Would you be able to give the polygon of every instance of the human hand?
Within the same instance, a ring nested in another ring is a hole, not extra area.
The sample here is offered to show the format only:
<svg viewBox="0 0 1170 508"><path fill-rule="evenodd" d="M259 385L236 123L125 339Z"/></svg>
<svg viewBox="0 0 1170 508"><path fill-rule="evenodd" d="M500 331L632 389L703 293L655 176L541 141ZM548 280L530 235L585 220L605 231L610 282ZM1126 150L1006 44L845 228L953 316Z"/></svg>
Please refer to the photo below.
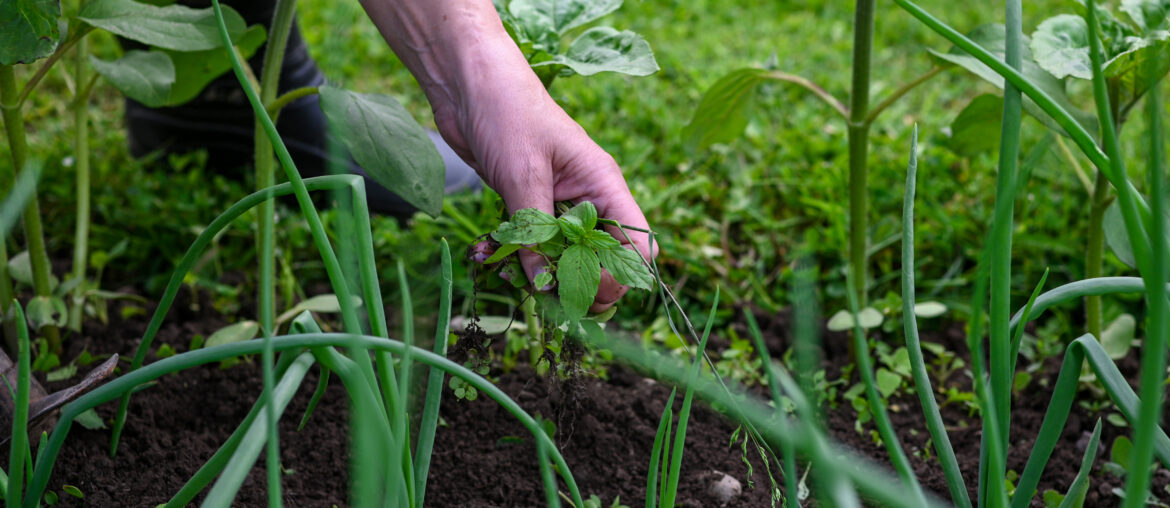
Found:
<svg viewBox="0 0 1170 508"><path fill-rule="evenodd" d="M531 207L553 215L555 201L591 201L597 209L598 216L641 229L648 229L647 221L630 192L621 171L613 158L589 138L585 131L566 114L547 92L503 27L491 2L484 0L468 2L435 2L428 0L363 0L363 5L394 50L419 81L433 109L437 128L449 145L480 174L486 183L501 194L510 212ZM603 270L592 312L600 312L612 306L628 289ZM608 231L625 246L637 249L644 258L654 256L647 233L628 231L629 239L611 226ZM536 253L520 251L521 262L531 284L545 263Z"/></svg>

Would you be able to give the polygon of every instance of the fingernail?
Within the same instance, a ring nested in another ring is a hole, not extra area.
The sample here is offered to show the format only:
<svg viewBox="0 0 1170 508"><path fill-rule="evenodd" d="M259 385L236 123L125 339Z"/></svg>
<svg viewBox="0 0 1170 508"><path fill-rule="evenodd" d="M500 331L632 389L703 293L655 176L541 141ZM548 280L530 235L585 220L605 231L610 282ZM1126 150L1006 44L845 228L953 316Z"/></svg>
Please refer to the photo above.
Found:
<svg viewBox="0 0 1170 508"><path fill-rule="evenodd" d="M487 253L477 252L470 257L471 261L481 264L485 263L490 256Z"/></svg>
<svg viewBox="0 0 1170 508"><path fill-rule="evenodd" d="M499 272L499 275L503 280L511 282L511 275L505 270Z"/></svg>

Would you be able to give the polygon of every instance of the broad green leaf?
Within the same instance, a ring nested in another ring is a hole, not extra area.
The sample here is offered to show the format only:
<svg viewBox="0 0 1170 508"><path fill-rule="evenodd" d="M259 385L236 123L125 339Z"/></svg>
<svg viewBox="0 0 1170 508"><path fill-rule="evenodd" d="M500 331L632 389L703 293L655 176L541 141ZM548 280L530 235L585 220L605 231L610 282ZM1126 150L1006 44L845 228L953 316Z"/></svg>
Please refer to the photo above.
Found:
<svg viewBox="0 0 1170 508"><path fill-rule="evenodd" d="M1067 112L1090 133L1098 132L1096 116L1074 106L1068 98L1063 81L1056 78L1036 64L1029 49L1030 41L1025 35L1022 59L1023 67L1021 73L1039 89L1052 98L1055 103ZM952 47L947 53L929 49L939 65L956 65L974 74L984 80L1002 89L1005 80L989 67L957 47ZM985 24L966 35L972 40L1002 60L1005 53L1005 27L1000 24ZM1030 99L1025 96L1024 107L1027 112L1053 130L1064 135L1068 135L1053 120Z"/></svg>
<svg viewBox="0 0 1170 508"><path fill-rule="evenodd" d="M516 321L511 316L478 316L478 324L485 334L490 335L497 335L505 333Z"/></svg>
<svg viewBox="0 0 1170 508"><path fill-rule="evenodd" d="M20 252L8 260L8 270L11 277L18 282L24 284L32 286L33 282L33 277L29 252L26 250Z"/></svg>
<svg viewBox="0 0 1170 508"><path fill-rule="evenodd" d="M521 248L521 244L513 243L504 244L483 262L485 264L490 264L497 263Z"/></svg>
<svg viewBox="0 0 1170 508"><path fill-rule="evenodd" d="M972 100L959 114L951 125L951 136L946 145L958 154L970 157L983 153L993 152L998 150L1000 139L999 133L1003 114L1003 98L990 93L981 95Z"/></svg>
<svg viewBox="0 0 1170 508"><path fill-rule="evenodd" d="M92 26L106 30L120 36L159 48L180 51L197 51L213 49L222 47L215 15L212 8L195 9L180 5L160 7L131 0L92 0L83 7L79 18ZM246 30L244 19L233 9L223 6L224 19L231 39L235 42Z"/></svg>
<svg viewBox="0 0 1170 508"><path fill-rule="evenodd" d="M60 28L58 22L60 15L60 0L4 0L0 5L0 65L26 64L53 54L60 41Z"/></svg>
<svg viewBox="0 0 1170 508"><path fill-rule="evenodd" d="M637 252L619 246L615 248L599 250L598 255L601 266L607 269L618 283L640 289L648 290L653 287L654 278L650 271L645 265Z"/></svg>
<svg viewBox="0 0 1170 508"><path fill-rule="evenodd" d="M83 412L73 420L89 430L99 430L107 428L105 423L92 407L91 408Z"/></svg>
<svg viewBox="0 0 1170 508"><path fill-rule="evenodd" d="M219 329L206 339L204 346L206 348L243 341L250 340L256 337L259 332L259 325L256 321L246 320Z"/></svg>
<svg viewBox="0 0 1170 508"><path fill-rule="evenodd" d="M559 227L567 240L573 243L577 243L581 242L586 233L586 231L580 218L572 215L562 215L557 221Z"/></svg>
<svg viewBox="0 0 1170 508"><path fill-rule="evenodd" d="M334 294L324 294L311 297L300 302L277 318L275 323L279 324L287 321L306 311L321 313L337 313L341 312L341 306L338 297ZM351 306L357 307L362 304L361 298L355 295L351 295Z"/></svg>
<svg viewBox="0 0 1170 508"><path fill-rule="evenodd" d="M588 229L581 239L581 243L597 251L620 249L622 248L620 242L607 232L594 229Z"/></svg>
<svg viewBox="0 0 1170 508"><path fill-rule="evenodd" d="M396 99L385 95L356 93L324 85L320 90L320 105L332 127L349 149L358 163L374 180L397 194L410 204L436 218L441 211L444 192L446 167L436 148L425 131Z"/></svg>
<svg viewBox="0 0 1170 508"><path fill-rule="evenodd" d="M562 35L568 30L595 20L618 9L622 5L622 0L512 0L509 6L509 10L513 17L525 25L536 24L546 26L558 35Z"/></svg>
<svg viewBox="0 0 1170 508"><path fill-rule="evenodd" d="M597 218L597 212L595 207L591 202L585 201L576 205L565 213L580 219L582 228L587 229L592 229L596 226Z"/></svg>
<svg viewBox="0 0 1170 508"><path fill-rule="evenodd" d="M517 210L510 221L503 223L490 235L497 241L503 244L517 244L528 245L541 243L551 240L560 231L557 219L545 212L532 208Z"/></svg>
<svg viewBox="0 0 1170 508"><path fill-rule="evenodd" d="M1147 32L1164 27L1170 14L1170 0L1122 0L1120 9L1128 15L1143 32Z"/></svg>
<svg viewBox="0 0 1170 508"><path fill-rule="evenodd" d="M701 149L716 143L725 143L733 140L742 133L748 122L748 116L754 103L756 88L766 80L766 70L746 68L734 71L724 76L705 92L696 111L689 124L683 128L682 136L685 143L694 148Z"/></svg>
<svg viewBox="0 0 1170 508"><path fill-rule="evenodd" d="M175 82L171 85L170 95L167 101L168 105L179 105L187 102L194 98L213 80L231 69L231 64L227 53L220 48L208 50L189 52L162 50L170 56L175 68ZM253 25L247 29L235 43L243 58L250 58L266 41L266 31L263 25Z"/></svg>
<svg viewBox="0 0 1170 508"><path fill-rule="evenodd" d="M538 273L534 278L533 286L539 290L544 290L544 288L549 287L553 281L553 276L551 272L546 270Z"/></svg>
<svg viewBox="0 0 1170 508"><path fill-rule="evenodd" d="M125 95L149 107L157 108L168 104L172 86L176 81L175 68L169 56L161 51L148 51L133 50L128 52L121 58L114 61L103 61L91 55L90 60L95 70L111 84Z"/></svg>
<svg viewBox="0 0 1170 508"><path fill-rule="evenodd" d="M32 329L36 330L46 326L64 326L66 321L67 311L63 300L57 297L41 296L36 296L31 299L28 304L26 310L26 317Z"/></svg>
<svg viewBox="0 0 1170 508"><path fill-rule="evenodd" d="M920 318L931 318L940 316L948 310L946 305L936 301L928 301L926 302L917 302L914 306L914 314Z"/></svg>
<svg viewBox="0 0 1170 508"><path fill-rule="evenodd" d="M63 485L62 487L63 491L72 496L80 499L84 498L84 495L80 489L74 486L70 485Z"/></svg>
<svg viewBox="0 0 1170 508"><path fill-rule="evenodd" d="M589 248L579 245L574 245L567 248L560 258L557 271L558 285L558 293L565 312L572 321L579 320L585 316L597 293L600 281L600 263L597 255Z"/></svg>
<svg viewBox="0 0 1170 508"><path fill-rule="evenodd" d="M1129 437L1122 435L1116 438L1111 446L1110 457L1110 461L1128 467L1131 461L1131 457L1133 445Z"/></svg>
<svg viewBox="0 0 1170 508"><path fill-rule="evenodd" d="M654 57L653 51L643 37L631 31L619 31L610 27L594 27L585 32L571 43L566 53L562 55L555 55L549 60L532 64L533 67L553 65L562 65L578 74L586 76L608 71L637 76L646 76L658 71L659 67Z"/></svg>
<svg viewBox="0 0 1170 508"><path fill-rule="evenodd" d="M1118 92L1118 101L1121 107L1128 108L1146 92L1152 77L1161 78L1170 70L1170 59L1166 56L1170 48L1170 32L1159 30L1140 38L1136 37L1127 38L1121 51L1105 63L1104 72L1116 85ZM1153 77L1150 71L1151 60L1153 60Z"/></svg>
<svg viewBox="0 0 1170 508"><path fill-rule="evenodd" d="M1089 55L1089 43L1087 25L1083 17L1069 14L1062 14L1047 19L1041 23L1033 34L1030 46L1036 62L1039 66L1059 79L1069 76L1087 80L1092 79L1092 70Z"/></svg>
<svg viewBox="0 0 1170 508"><path fill-rule="evenodd" d="M55 370L46 373L46 380L50 382L55 382L67 380L76 374L78 369L76 364L71 363Z"/></svg>
<svg viewBox="0 0 1170 508"><path fill-rule="evenodd" d="M1106 210L1102 226L1107 244L1117 257L1124 263L1132 268L1136 267L1135 257L1124 224L1118 203L1114 201ZM1170 221L1170 208L1163 213Z"/></svg>
<svg viewBox="0 0 1170 508"><path fill-rule="evenodd" d="M1118 360L1126 356L1131 348L1135 336L1136 324L1136 319L1130 314L1126 313L1119 316L1110 323L1101 333L1101 345L1109 357L1115 360Z"/></svg>
<svg viewBox="0 0 1170 508"><path fill-rule="evenodd" d="M880 311L871 307L867 307L858 312L859 324L862 329L870 329L881 325L885 318ZM841 310L832 316L827 324L827 328L831 331L846 331L852 329L854 323L852 314L847 310Z"/></svg>
<svg viewBox="0 0 1170 508"><path fill-rule="evenodd" d="M884 368L878 368L876 372L876 384L883 397L887 399L894 394L901 384L902 378L896 374Z"/></svg>

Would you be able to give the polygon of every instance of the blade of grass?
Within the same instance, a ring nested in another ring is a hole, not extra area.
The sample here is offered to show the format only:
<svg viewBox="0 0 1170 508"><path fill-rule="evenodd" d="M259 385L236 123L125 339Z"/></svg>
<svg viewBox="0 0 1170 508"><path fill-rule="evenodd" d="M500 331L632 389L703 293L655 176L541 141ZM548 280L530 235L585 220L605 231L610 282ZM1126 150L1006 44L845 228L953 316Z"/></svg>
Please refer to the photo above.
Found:
<svg viewBox="0 0 1170 508"><path fill-rule="evenodd" d="M271 410L266 410L259 418L250 425L243 438L201 506L208 507L230 506L264 447L270 425L265 420L274 414L279 418L296 392L313 362L313 355L306 352L299 355L288 368L278 384L273 389L270 397L266 397L265 405L273 402L278 406ZM280 473L279 461L276 473Z"/></svg>
<svg viewBox="0 0 1170 508"><path fill-rule="evenodd" d="M1014 328L1012 340L1010 356L1012 363L1011 372L1015 372L1024 329L1024 326L1014 326L1017 318L1026 323L1030 318L1035 303L1047 279L1050 270L1046 268L1044 273L1034 289L1028 301L1025 306L1020 312L1009 324L1009 329Z"/></svg>
<svg viewBox="0 0 1170 508"><path fill-rule="evenodd" d="M676 497L685 446L685 440L688 422L694 397L694 386L699 376L705 355L707 341L713 324L715 320L715 314L718 308L720 289L716 286L715 294L703 333L691 367L688 387L684 393L683 403L679 413L679 418L675 433L674 443L671 452L669 471L666 480L667 487L663 498L663 505L669 508L674 506Z"/></svg>
<svg viewBox="0 0 1170 508"><path fill-rule="evenodd" d="M1167 251L1165 242L1153 241L1148 273L1144 273L1148 311L1148 328L1141 352L1140 388L1141 402L1138 422L1134 423L1133 442L1134 447L1126 478L1124 507L1131 508L1144 506L1150 489L1151 470L1147 466L1152 459L1155 434L1159 429L1163 409L1167 335L1170 331L1170 310L1167 306L1167 290L1164 282L1167 277ZM1166 58L1164 51L1148 61L1146 73L1151 77L1145 100L1147 117L1148 173L1152 207L1149 235L1152 239L1166 238L1165 160L1166 156L1161 100L1155 61Z"/></svg>
<svg viewBox="0 0 1170 508"><path fill-rule="evenodd" d="M24 505L23 489L25 478L25 462L32 459L28 455L28 423L30 376L30 348L28 327L24 312L20 304L14 300L13 305L17 322L18 339L17 384L14 400L15 407L12 422L9 457L9 468L10 474L7 492L7 505L12 507ZM35 493L30 489L29 498L36 502L39 498L39 493Z"/></svg>
<svg viewBox="0 0 1170 508"><path fill-rule="evenodd" d="M928 430L938 458L946 479L952 502L960 508L970 508L971 502L949 436L946 431L925 364L914 309L916 298L914 262L914 214L917 168L917 146L918 132L915 124L912 138L904 198L902 250L902 289L903 317L906 347L910 359L911 372L922 407Z"/></svg>
<svg viewBox="0 0 1170 508"><path fill-rule="evenodd" d="M546 496L546 503L549 508L560 508L561 504L558 494L557 483L553 467L548 459L547 444L542 440L537 440L536 443L538 461L542 482Z"/></svg>
<svg viewBox="0 0 1170 508"><path fill-rule="evenodd" d="M444 374L439 369L431 367L429 372L424 405L417 440L414 466L416 506L420 507L424 506L426 487L436 430L438 425L439 409L442 396ZM446 353L452 308L453 275L450 251L445 237L441 242L441 262L439 307L433 351L437 356L446 357Z"/></svg>
<svg viewBox="0 0 1170 508"><path fill-rule="evenodd" d="M394 430L396 453L404 472L404 476L408 479L406 487L408 499L412 504L416 498L415 485L413 479L413 460L411 456L409 425L409 409L412 407L409 400L409 390L412 384L412 351L414 343L414 331L413 327L414 317L412 299L403 261L400 257L397 261L397 269L402 300L402 340L408 346L400 361L400 374L398 399L399 409L390 415Z"/></svg>
<svg viewBox="0 0 1170 508"><path fill-rule="evenodd" d="M29 492L36 493L35 499L43 494L57 454L66 437L74 419L84 411L118 397L124 392L161 376L199 365L221 361L226 358L259 353L264 345L259 341L244 341L187 352L160 360L140 369L126 374L95 389L62 408L61 416L41 454ZM460 378L497 403L516 418L535 438L544 440L558 471L571 495L576 506L584 505L576 483L565 460L537 421L505 393L492 383L459 364L423 349L414 348L413 355L415 360ZM406 346L401 342L389 339L345 333L308 333L274 338L274 349L278 351L295 350L299 348L328 349L332 346L366 350L383 350L399 354L404 353ZM352 371L354 362L335 352L325 353L328 366L341 376L341 371L336 368L338 361L348 362L347 369ZM363 377L351 372L350 378Z"/></svg>
<svg viewBox="0 0 1170 508"><path fill-rule="evenodd" d="M1083 506L1085 496L1087 492L1089 479L1088 477L1097 454L1100 439L1101 429L1101 420L1098 419L1089 443L1084 455L1081 466L1075 478L1059 508L1078 508Z"/></svg>
<svg viewBox="0 0 1170 508"><path fill-rule="evenodd" d="M1087 334L1073 341L1067 348L1048 408L1024 470L1020 477L1012 504L1012 508L1023 508L1028 506L1039 482L1040 477L1059 439L1076 396L1082 367L1086 360L1110 398L1117 406L1125 418L1132 423L1137 421L1139 414L1139 400L1124 377L1096 339ZM1170 438L1157 428L1152 451L1164 465L1170 467Z"/></svg>
<svg viewBox="0 0 1170 508"><path fill-rule="evenodd" d="M865 386L870 409L879 434L892 462L902 481L903 487L910 490L916 501L925 504L924 495L906 455L889 419L884 402L877 388L867 339L860 325L858 302L854 294L847 291L847 297L853 318L853 340L857 369ZM847 275L847 280L851 280L853 276L850 270Z"/></svg>
<svg viewBox="0 0 1170 508"><path fill-rule="evenodd" d="M256 401L249 412L229 437L212 456L183 486L166 504L165 508L183 508L193 502L194 498L222 472L253 423L265 406L266 397L263 393ZM281 377L296 358L294 354L282 354L278 359L275 371L277 377Z"/></svg>
<svg viewBox="0 0 1170 508"><path fill-rule="evenodd" d="M661 477L660 464L666 461L668 452L665 446L673 419L673 405L677 392L677 388L672 388L672 391L664 407L655 436L652 448L651 459L647 475L646 502L646 508L657 508L659 498L659 478Z"/></svg>
<svg viewBox="0 0 1170 508"><path fill-rule="evenodd" d="M751 311L746 309L744 313L749 332L762 363L770 389L774 406L779 413L779 425L782 432L787 432L788 425L787 416L783 414L784 405L781 384L759 327ZM782 443L781 452L783 463L783 473L785 477L785 506L791 508L798 505L799 481L794 446L790 443Z"/></svg>

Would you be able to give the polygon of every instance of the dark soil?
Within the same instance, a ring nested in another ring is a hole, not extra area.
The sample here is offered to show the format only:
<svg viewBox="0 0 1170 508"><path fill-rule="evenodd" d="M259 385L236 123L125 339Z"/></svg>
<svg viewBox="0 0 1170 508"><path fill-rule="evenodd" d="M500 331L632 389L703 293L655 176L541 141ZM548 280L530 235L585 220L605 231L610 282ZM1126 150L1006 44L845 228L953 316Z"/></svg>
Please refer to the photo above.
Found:
<svg viewBox="0 0 1170 508"><path fill-rule="evenodd" d="M1103 470L1115 437L1132 434L1128 428L1119 428L1104 421L1113 405L1104 403L1105 410L1093 413L1075 404L1067 421L1061 441L1053 452L1038 488L1040 494L1050 489L1065 493L1077 474L1098 418L1102 419L1102 436L1092 471L1085 506L1100 507L1120 506L1121 499L1112 490L1124 487L1124 480ZM893 396L889 408L890 419L921 483L944 499L950 499L944 474L935 456L918 397L911 392ZM1061 358L1050 358L1028 386L1026 394L1017 394L1013 401L1008 468L1022 474L1044 417L1060 367ZM941 412L972 500L976 499L981 431L980 417L961 404L942 405ZM864 435L855 429L856 415L848 401L839 401L838 408L826 410L827 426L836 439L882 464L891 464L884 447L875 443L876 427L870 422L863 427ZM771 355L777 357L792 346L791 317L785 314L778 316L759 316ZM822 330L824 346L822 364L832 376L848 364L847 335ZM949 350L967 355L966 335L962 324L952 323L934 329L922 330L922 340L942 344ZM1169 500L1170 471L1158 468L1153 479L1153 492L1163 503ZM1119 362L1119 366L1135 388L1140 366L1136 350ZM961 372L948 379L948 385L971 391L970 378ZM1103 395L1082 391L1077 400L1102 401ZM1033 506L1042 507L1041 495L1034 497ZM1162 420L1170 421L1170 410Z"/></svg>
<svg viewBox="0 0 1170 508"><path fill-rule="evenodd" d="M168 500L211 455L242 420L261 388L259 368L248 362L225 370L213 364L160 378L158 384L135 395L117 458L108 458L109 430L89 431L75 425L60 455L50 486L67 506L82 504L61 491L64 484L79 487L89 506L155 506ZM669 388L621 368L611 368L608 381L590 378L574 385L535 377L526 366L498 377L498 385L530 413L557 421L556 439L585 497L597 494L607 506L617 495L628 506L642 505L651 446ZM428 505L447 507L543 506L544 498L531 437L512 416L484 396L473 402L455 400L446 392L427 494ZM304 431L295 430L316 383L315 367L281 421L282 477L286 506L345 506L347 486L346 398L340 383L334 383ZM750 477L739 446L728 446L734 427L710 410L697 404L688 431L678 505L693 507L719 506L706 490L723 473L742 481L745 490L730 506L769 506L766 473L756 453L750 453L755 473ZM915 396L895 396L890 415L923 485L946 498L946 485L935 460L924 458L928 439ZM1048 402L1048 389L1060 364L1055 359L1033 383L1034 395L1020 398L1014 409L1010 469L1021 471ZM1079 466L1088 434L1098 416L1078 407L1068 422L1062 446L1056 450L1039 489L1066 490ZM84 349L94 354L118 352L130 358L150 316L120 320L115 308L110 325L90 324L84 337L71 339L68 360ZM184 352L193 334L208 334L227 323L212 311L209 300L196 305L182 296L156 342ZM979 421L955 403L942 408L967 482L974 485L978 468ZM827 425L839 440L882 463L889 463L883 449L875 445L866 426L864 435L854 431L855 414L846 402L827 412ZM1124 482L1101 470L1110 442L1127 431L1106 424L1086 506L1116 506L1119 499L1110 492ZM263 460L259 460L236 500L236 506L266 506ZM775 357L789 348L789 319L782 315L762 320L770 349ZM929 332L929 340L964 352L961 326L953 326ZM831 374L845 364L845 351L827 347L824 355ZM1155 479L1155 491L1161 493L1170 479L1163 469ZM115 402L97 409L105 419L112 418ZM845 344L843 337L827 334L826 344ZM1130 362L1123 371L1136 373L1136 363Z"/></svg>

